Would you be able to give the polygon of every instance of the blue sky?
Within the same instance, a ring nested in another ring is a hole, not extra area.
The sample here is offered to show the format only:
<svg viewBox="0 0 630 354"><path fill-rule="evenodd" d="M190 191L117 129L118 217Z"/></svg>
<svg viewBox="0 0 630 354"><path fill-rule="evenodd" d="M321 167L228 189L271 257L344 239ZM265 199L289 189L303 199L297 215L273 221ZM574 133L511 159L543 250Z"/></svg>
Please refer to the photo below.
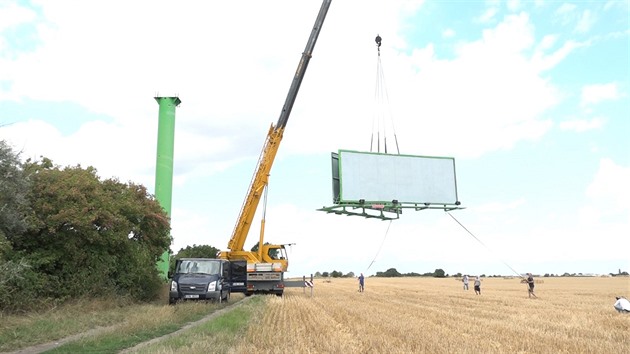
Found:
<svg viewBox="0 0 630 354"><path fill-rule="evenodd" d="M271 174L265 233L269 242L296 243L290 250L290 276L333 270L371 274L394 267L401 272L429 272L442 267L447 273L512 274L507 264L521 273L605 273L630 269L630 186L630 90L629 1L349 1L333 0L296 102ZM154 187L158 108L154 95L178 95L183 102L177 110L172 224L173 251L194 243L226 248L270 123L275 124L321 1L181 2L175 7L167 1L137 2L0 1L0 139L6 139L26 157L46 156L61 165L95 166L102 177L116 177ZM405 212L399 220L389 222L325 214L315 209L332 205L330 153L341 148L368 152L375 104L376 33L383 37L381 55L391 115L402 154L455 157L458 195L465 209L451 213L483 242L483 246L442 211ZM258 228L252 227L246 248L257 242Z"/></svg>

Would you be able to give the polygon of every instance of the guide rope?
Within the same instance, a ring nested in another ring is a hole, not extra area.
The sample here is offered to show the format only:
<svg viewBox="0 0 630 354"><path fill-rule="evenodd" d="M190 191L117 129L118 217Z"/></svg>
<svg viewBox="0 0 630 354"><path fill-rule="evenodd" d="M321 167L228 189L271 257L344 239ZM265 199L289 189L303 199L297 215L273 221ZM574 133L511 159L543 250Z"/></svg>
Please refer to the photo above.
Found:
<svg viewBox="0 0 630 354"><path fill-rule="evenodd" d="M471 236L483 246L506 266L515 273L518 277L523 278L525 278L506 262L502 259L494 254L494 252L469 230L458 220L449 212L447 210L447 214L456 222Z"/></svg>
<svg viewBox="0 0 630 354"><path fill-rule="evenodd" d="M389 220L389 222L383 239L378 249L376 254L371 262L365 271L367 274L367 270L369 270L369 269L376 260L376 259L380 253L387 237L392 221L393 220Z"/></svg>

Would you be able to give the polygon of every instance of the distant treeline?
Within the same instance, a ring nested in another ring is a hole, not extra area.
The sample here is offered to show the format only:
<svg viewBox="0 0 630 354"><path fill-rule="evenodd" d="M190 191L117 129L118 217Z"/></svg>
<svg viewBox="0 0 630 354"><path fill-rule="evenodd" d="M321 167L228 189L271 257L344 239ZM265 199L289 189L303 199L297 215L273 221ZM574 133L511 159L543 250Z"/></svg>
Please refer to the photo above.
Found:
<svg viewBox="0 0 630 354"><path fill-rule="evenodd" d="M396 268L390 268L383 272L376 272L375 277L434 277L441 278L450 277L459 278L463 277L463 273L457 273L450 275L446 273L443 269L437 269L433 272L419 273L414 272L406 273L401 273L396 270ZM319 277L346 278L351 278L356 277L355 272L349 272L345 274L339 271L325 272L321 272L317 271L314 276ZM566 272L560 275L551 273L546 273L543 275L533 275L539 277L581 277L600 276L600 275L584 273L570 273ZM518 277L518 275L491 275L481 274L480 277L498 278L511 277ZM619 270L618 273L610 273L605 275L614 276L629 276L628 272Z"/></svg>

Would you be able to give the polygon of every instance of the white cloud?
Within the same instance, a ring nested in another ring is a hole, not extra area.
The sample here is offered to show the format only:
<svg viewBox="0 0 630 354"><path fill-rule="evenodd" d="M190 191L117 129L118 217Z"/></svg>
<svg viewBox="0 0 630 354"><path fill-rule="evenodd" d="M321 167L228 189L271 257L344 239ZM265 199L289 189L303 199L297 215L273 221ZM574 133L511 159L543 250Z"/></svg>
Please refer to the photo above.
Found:
<svg viewBox="0 0 630 354"><path fill-rule="evenodd" d="M573 12L576 8L577 6L573 4L569 3L563 3L556 11L556 13L561 14L565 14Z"/></svg>
<svg viewBox="0 0 630 354"><path fill-rule="evenodd" d="M475 22L482 23L487 23L492 21L496 14L497 14L498 10L496 7L490 7L485 10L484 13L479 16L475 19Z"/></svg>
<svg viewBox="0 0 630 354"><path fill-rule="evenodd" d="M543 42L539 50L535 51L532 61L538 70L545 71L553 68L565 59L570 53L579 48L587 46L591 43L587 42L577 42L570 40L566 41L561 47L552 53L548 54L544 54L545 46L549 44L550 39L547 39L547 43L545 43L545 38L543 38Z"/></svg>
<svg viewBox="0 0 630 354"><path fill-rule="evenodd" d="M491 150L509 148L517 141L525 139L535 139L543 135L551 127L550 122L539 119L543 111L556 104L559 99L558 91L546 80L540 77L540 69L535 58L530 58L525 54L534 44L533 29L527 15L523 13L515 16L509 16L495 28L484 31L482 39L460 44L456 51L457 57L450 60L437 58L431 44L413 52L411 58L397 56L394 63L396 82L405 89L396 91L396 97L406 105L394 112L394 116L404 121L397 120L398 137L408 145L410 141L416 141L414 150L430 153L445 153L460 156L477 156ZM428 119L431 123L431 133L421 128L418 124ZM467 133L472 129L484 133L473 135ZM442 143L446 135L449 144Z"/></svg>
<svg viewBox="0 0 630 354"><path fill-rule="evenodd" d="M571 131L582 132L591 130L595 129L599 129L603 127L605 121L601 118L594 118L589 120L587 119L583 119L564 121L559 124L560 129L565 130Z"/></svg>
<svg viewBox="0 0 630 354"><path fill-rule="evenodd" d="M445 38L451 38L455 36L456 34L456 33L453 29L449 28L447 29L446 29L442 32L442 36Z"/></svg>
<svg viewBox="0 0 630 354"><path fill-rule="evenodd" d="M31 22L37 17L36 13L32 10L28 8L20 6L13 2L4 2L0 2L0 32L12 27L22 24Z"/></svg>
<svg viewBox="0 0 630 354"><path fill-rule="evenodd" d="M624 9L628 10L627 9L627 5L624 1L614 0L608 0L604 6L603 10L606 11L607 11L616 6L623 10Z"/></svg>
<svg viewBox="0 0 630 354"><path fill-rule="evenodd" d="M44 47L32 54L25 54L20 61L4 63L13 80L11 95L36 100L73 101L91 111L111 116L119 130L136 130L143 126L153 127L157 118L157 105L150 97L157 92L177 92L182 100L177 115L176 155L194 161L227 164L243 149L254 159L270 122L275 122L319 3L305 8L288 1L274 5L295 16L278 15L264 19L257 15L265 6L254 1L252 11L238 16L217 16L208 22L207 13L230 14L238 10L227 3L207 11L185 4L175 9L161 2L155 4L155 13L140 27L135 25L135 14L144 12L142 5L130 4L123 15L108 4L80 5L83 17L69 16L58 3L41 3L44 12L53 26L42 29ZM376 58L372 32L383 36L382 58L392 113L405 152L478 156L487 151L509 148L518 140L538 138L550 128L549 122L540 121L540 114L559 101L557 90L541 74L540 59L525 54L535 43L532 24L525 13L507 17L494 28L485 30L481 40L459 43L456 59L446 60L434 56L430 42L425 48L412 49L410 57L397 49L408 45L399 36L399 18L409 6L417 10L422 4L402 1L386 6L365 6L366 14L348 27L346 20L355 10L350 3L332 3L289 123L282 150L288 153L336 150L340 148L367 149L373 113L369 104L374 91L373 61L356 58ZM569 54L573 46L567 44L543 60L556 56L553 66ZM430 117L436 126L430 135L417 117ZM474 138L466 133L475 125L487 133ZM452 136L448 145L434 143L438 136ZM144 130L145 138L153 147L151 130ZM117 18L117 26L105 32L112 18ZM212 174L213 167L197 167Z"/></svg>
<svg viewBox="0 0 630 354"><path fill-rule="evenodd" d="M521 8L521 4L520 0L508 0L507 2L507 6L508 10L512 11L516 11Z"/></svg>
<svg viewBox="0 0 630 354"><path fill-rule="evenodd" d="M547 50L551 48L557 42L558 36L556 35L545 35L541 41L538 47L541 50Z"/></svg>
<svg viewBox="0 0 630 354"><path fill-rule="evenodd" d="M579 33L585 33L589 31L595 23L597 19L596 20L596 16L588 9L583 11L577 23L575 31Z"/></svg>
<svg viewBox="0 0 630 354"><path fill-rule="evenodd" d="M626 167L617 164L611 159L605 158L600 161L599 168L592 182L588 187L586 191L587 196L597 203L609 203L614 206L613 210L629 212L630 208L628 202L630 199L630 184L627 182L630 181L630 166Z"/></svg>
<svg viewBox="0 0 630 354"><path fill-rule="evenodd" d="M479 213L495 213L517 208L525 204L526 200L522 198L517 200L511 201L507 203L501 202L493 202L481 205L475 208L475 211Z"/></svg>
<svg viewBox="0 0 630 354"><path fill-rule="evenodd" d="M596 104L606 100L615 100L621 97L621 94L618 89L617 83L607 83L605 84L601 84L587 85L582 87L581 100L581 105L583 106L592 104Z"/></svg>

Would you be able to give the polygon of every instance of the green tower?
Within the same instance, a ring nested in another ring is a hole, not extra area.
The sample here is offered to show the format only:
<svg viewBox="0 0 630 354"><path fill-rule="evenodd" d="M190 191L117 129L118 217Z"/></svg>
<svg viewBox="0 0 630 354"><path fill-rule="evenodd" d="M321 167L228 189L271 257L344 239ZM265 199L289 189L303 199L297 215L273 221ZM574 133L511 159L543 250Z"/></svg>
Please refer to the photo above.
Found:
<svg viewBox="0 0 630 354"><path fill-rule="evenodd" d="M155 197L166 212L170 219L171 215L172 186L173 176L174 146L175 126L175 109L182 101L177 97L154 97L159 105L159 119L158 130L157 153L155 180ZM158 269L163 278L167 280L169 267L169 251L166 249L157 265Z"/></svg>

